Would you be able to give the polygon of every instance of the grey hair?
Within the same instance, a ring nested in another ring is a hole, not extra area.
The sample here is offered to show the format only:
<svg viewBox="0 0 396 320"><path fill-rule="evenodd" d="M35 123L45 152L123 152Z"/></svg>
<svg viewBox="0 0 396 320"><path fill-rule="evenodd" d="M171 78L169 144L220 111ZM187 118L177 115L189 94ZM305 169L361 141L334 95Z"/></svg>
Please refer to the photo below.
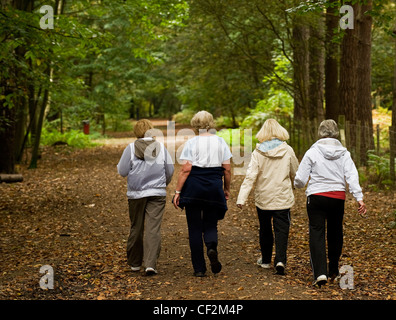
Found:
<svg viewBox="0 0 396 320"><path fill-rule="evenodd" d="M215 128L215 123L212 114L206 111L200 111L194 115L190 123L192 127L199 131L200 130L210 130Z"/></svg>
<svg viewBox="0 0 396 320"><path fill-rule="evenodd" d="M334 120L330 119L329 119L321 122L318 129L318 134L319 138L338 138L339 134L339 130L337 124Z"/></svg>

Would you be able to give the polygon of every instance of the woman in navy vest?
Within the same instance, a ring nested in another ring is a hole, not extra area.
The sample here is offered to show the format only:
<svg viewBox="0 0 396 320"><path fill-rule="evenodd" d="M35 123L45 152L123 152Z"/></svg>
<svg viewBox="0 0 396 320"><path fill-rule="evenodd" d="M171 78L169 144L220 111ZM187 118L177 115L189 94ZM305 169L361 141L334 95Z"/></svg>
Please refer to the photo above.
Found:
<svg viewBox="0 0 396 320"><path fill-rule="evenodd" d="M230 160L232 155L230 150L224 139L215 135L213 116L209 112L200 111L191 119L191 124L200 134L186 142L180 157L182 167L179 174L173 203L176 208L185 208L188 228L192 263L194 270L194 275L200 277L205 276L206 267L203 242L205 244L212 272L216 274L221 271L222 266L218 258L217 246L218 242L217 224L219 220L223 219L227 209L227 202L230 192L231 168Z"/></svg>

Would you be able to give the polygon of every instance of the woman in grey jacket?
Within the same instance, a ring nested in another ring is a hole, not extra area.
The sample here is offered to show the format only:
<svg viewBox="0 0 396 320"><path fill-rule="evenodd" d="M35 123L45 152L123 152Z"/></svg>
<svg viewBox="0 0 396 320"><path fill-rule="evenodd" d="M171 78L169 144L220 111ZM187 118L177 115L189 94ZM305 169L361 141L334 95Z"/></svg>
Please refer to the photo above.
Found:
<svg viewBox="0 0 396 320"><path fill-rule="evenodd" d="M358 203L358 212L361 216L366 214L366 208L364 203L362 190L359 184L358 172L349 153L337 139L339 132L337 125L334 120L324 120L320 125L318 131L319 140L306 152L299 166L294 182L295 187L302 188L309 182L306 190L307 200L307 211L309 219L309 232L310 254L314 277L314 285L320 286L326 283L328 275L332 281L339 275L338 265L343 245L343 221L346 183L348 183L350 191ZM327 271L326 244L325 234L326 230L326 219L327 221L327 234L329 267Z"/></svg>
<svg viewBox="0 0 396 320"><path fill-rule="evenodd" d="M135 123L134 132L138 139L126 147L117 166L120 175L127 178L127 193L131 226L127 244L127 261L133 271L139 271L144 260L146 275L152 275L157 273L156 265L161 246L161 235L160 231L162 219L165 207L166 191L166 187L170 182L174 171L174 167L170 156L164 145L153 138L150 131L154 127L149 120L143 119Z"/></svg>

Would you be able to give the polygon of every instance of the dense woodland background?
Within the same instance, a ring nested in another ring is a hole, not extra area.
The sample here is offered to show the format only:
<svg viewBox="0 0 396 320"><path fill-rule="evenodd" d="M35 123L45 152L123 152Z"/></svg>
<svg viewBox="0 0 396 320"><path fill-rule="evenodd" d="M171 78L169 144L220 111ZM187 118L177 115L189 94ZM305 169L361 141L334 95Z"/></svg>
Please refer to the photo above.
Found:
<svg viewBox="0 0 396 320"><path fill-rule="evenodd" d="M394 181L395 113L392 113L392 122L378 128L373 123L373 113L390 117L395 105L396 42L395 37L395 1L366 1L228 0L62 0L50 1L1 0L0 16L0 172L14 173L19 162L26 161L35 169L40 152L40 143L63 141L85 141L82 131L82 121L89 121L92 138L110 131L131 130L129 119L161 117L187 124L194 112L204 109L214 113L219 128L252 128L254 134L268 117L275 117L291 132L290 143L301 157L316 137L316 127L321 120L329 117L338 121L346 136L343 141L351 151L359 166L372 165L387 187ZM39 13L42 5L51 5L54 10L54 29L42 29L39 24L45 13ZM339 22L346 13L340 13L341 4L353 7L353 29L340 29Z"/></svg>

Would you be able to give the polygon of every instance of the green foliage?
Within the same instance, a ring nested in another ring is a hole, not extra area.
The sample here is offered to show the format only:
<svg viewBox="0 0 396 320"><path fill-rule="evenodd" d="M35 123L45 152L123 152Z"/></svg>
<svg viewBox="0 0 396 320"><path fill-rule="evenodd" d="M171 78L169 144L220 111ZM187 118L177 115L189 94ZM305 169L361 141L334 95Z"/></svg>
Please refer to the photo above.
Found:
<svg viewBox="0 0 396 320"><path fill-rule="evenodd" d="M193 116L195 115L196 111L193 110L188 108L186 108L181 111L173 115L172 120L173 121L174 121L181 124L190 124L190 122Z"/></svg>
<svg viewBox="0 0 396 320"><path fill-rule="evenodd" d="M394 219L390 224L390 228L394 229L395 227L396 229L396 211L394 211L393 215Z"/></svg>
<svg viewBox="0 0 396 320"><path fill-rule="evenodd" d="M251 128L256 134L265 121L270 118L274 118L282 124L282 122L292 116L293 104L293 100L291 96L286 92L281 90L271 90L268 98L259 101L256 106L244 120L241 125L242 128Z"/></svg>
<svg viewBox="0 0 396 320"><path fill-rule="evenodd" d="M233 128L234 126L234 122L232 118L228 116L220 116L215 119L216 127L219 128ZM235 119L237 124L242 123L243 119L241 116L236 116Z"/></svg>
<svg viewBox="0 0 396 320"><path fill-rule="evenodd" d="M241 146L245 146L249 145L250 141L244 139L250 139L250 137L249 136L245 136L245 130L243 129L238 128L236 129L223 129L217 132L216 134L220 137L222 137L229 146L237 146L235 147ZM253 135L251 138L251 142L252 148L253 150L258 142L257 138Z"/></svg>
<svg viewBox="0 0 396 320"><path fill-rule="evenodd" d="M133 130L133 126L131 122L129 121L125 115L115 114L109 114L107 115L106 116L106 131L119 132L130 132Z"/></svg>
<svg viewBox="0 0 396 320"><path fill-rule="evenodd" d="M58 130L43 128L42 132L41 141L42 145L50 146L58 144L66 144L72 147L78 148L82 148L91 147L96 145L91 140L92 136L86 135L80 130L70 130L62 134Z"/></svg>
<svg viewBox="0 0 396 320"><path fill-rule="evenodd" d="M380 189L388 189L391 187L392 183L390 175L390 162L389 157L379 156L369 150L368 155L368 159L366 171L367 176L362 180L367 182L369 187L376 191ZM362 172L361 175L362 178Z"/></svg>

